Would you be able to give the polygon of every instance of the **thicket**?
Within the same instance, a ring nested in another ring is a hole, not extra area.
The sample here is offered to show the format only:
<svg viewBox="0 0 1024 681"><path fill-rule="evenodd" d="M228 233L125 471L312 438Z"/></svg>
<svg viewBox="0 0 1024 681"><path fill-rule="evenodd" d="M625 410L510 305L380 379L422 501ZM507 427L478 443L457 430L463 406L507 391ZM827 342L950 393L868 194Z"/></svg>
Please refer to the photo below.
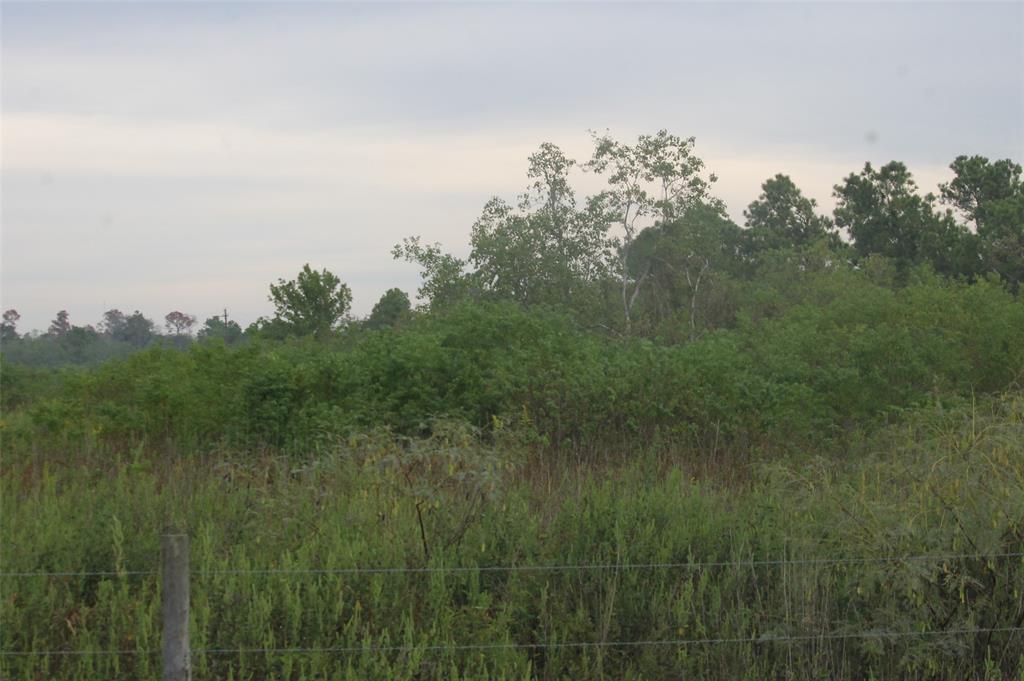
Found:
<svg viewBox="0 0 1024 681"><path fill-rule="evenodd" d="M779 295L773 290L754 291L759 318L741 308L735 328L713 331L682 345L593 333L563 313L505 302L461 304L443 313L421 316L396 329L360 332L330 343L301 340L230 347L218 342L196 344L186 352L157 346L91 370L38 371L4 364L4 441L16 451L46 452L86 446L126 451L137 446L185 455L213 451L323 452L352 435L383 427L401 435L426 435L434 418L457 418L489 433L511 428L543 449L585 456L677 448L712 460L726 453L745 459L784 450L815 449L853 440L903 410L931 402L949 403L1018 386L1024 374L1024 304L994 283L961 284L929 276L898 290L872 281L867 273L847 271L807 274L783 307L766 316L763 300Z"/></svg>

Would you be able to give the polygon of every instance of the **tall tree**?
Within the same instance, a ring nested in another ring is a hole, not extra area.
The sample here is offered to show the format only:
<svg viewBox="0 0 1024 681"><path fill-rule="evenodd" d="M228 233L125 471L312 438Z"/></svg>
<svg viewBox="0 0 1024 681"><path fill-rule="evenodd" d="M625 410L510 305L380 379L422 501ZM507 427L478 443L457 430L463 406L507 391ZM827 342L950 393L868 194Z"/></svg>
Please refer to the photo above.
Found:
<svg viewBox="0 0 1024 681"><path fill-rule="evenodd" d="M553 144L545 142L528 160L527 176L532 182L514 205L496 197L489 200L471 230L471 252L466 261L442 252L437 244L425 246L416 237L407 239L393 251L394 255L420 264L423 270L424 283L419 292L435 308L467 295L513 299L525 304L541 303L578 306L593 283L606 275L610 249L606 238L607 224L602 214L593 212L590 204L579 210L569 174L577 164Z"/></svg>
<svg viewBox="0 0 1024 681"><path fill-rule="evenodd" d="M419 236L406 238L391 251L394 258L417 264L422 268L421 274L422 282L417 292L420 299L426 301L432 309L442 309L464 297L472 286L467 275L465 261L443 251L439 243L423 244Z"/></svg>
<svg viewBox="0 0 1024 681"><path fill-rule="evenodd" d="M165 328L170 332L177 336L190 336L192 328L197 320L194 316L178 311L172 311L165 316Z"/></svg>
<svg viewBox="0 0 1024 681"><path fill-rule="evenodd" d="M722 310L712 310L716 294L721 299L722 284L730 279L740 263L739 255L743 234L741 228L726 217L714 206L696 205L686 209L677 217L642 230L632 247L629 262L630 269L647 272L648 282L641 297L643 310L650 316L653 329L661 326L667 321L682 319L686 327L685 336L693 340L703 328L709 328L725 321Z"/></svg>
<svg viewBox="0 0 1024 681"><path fill-rule="evenodd" d="M136 310L133 314L124 318L124 323L114 337L118 340L128 343L133 346L139 348L145 347L155 339L156 335L156 328L154 322L143 315L140 311Z"/></svg>
<svg viewBox="0 0 1024 681"><path fill-rule="evenodd" d="M940 185L940 193L943 201L957 208L973 223L978 234L983 235L989 228L990 221L994 218L998 220L998 210L1003 202L1012 201L1024 193L1024 183L1021 179L1022 167L1008 159L991 162L986 157L961 155L954 160L950 167L956 175L952 181Z"/></svg>
<svg viewBox="0 0 1024 681"><path fill-rule="evenodd" d="M749 254L785 248L802 249L822 238L835 239L837 235L830 218L816 214L816 203L814 199L805 197L789 176L782 174L778 174L762 183L762 193L744 212L747 229L745 237Z"/></svg>
<svg viewBox="0 0 1024 681"><path fill-rule="evenodd" d="M307 263L294 280L287 281L280 279L277 284L271 284L269 300L275 305L275 317L287 324L295 335L311 335L318 339L328 338L348 312L351 302L351 290L337 276L325 269L318 271L312 270Z"/></svg>
<svg viewBox="0 0 1024 681"><path fill-rule="evenodd" d="M839 227L847 229L854 242L855 251L862 256L877 254L891 258L903 274L911 266L927 262L942 274L962 274L970 258L965 256L966 232L956 224L950 213L941 214L935 209L936 198L933 194L920 195L911 174L903 163L893 161L876 170L867 162L862 173L849 175L841 185L835 185L834 195L837 199L835 222Z"/></svg>
<svg viewBox="0 0 1024 681"><path fill-rule="evenodd" d="M90 325L85 326L72 326L69 331L60 338L60 343L66 350L72 362L79 364L87 361L87 353L88 349L99 341L101 335Z"/></svg>
<svg viewBox="0 0 1024 681"><path fill-rule="evenodd" d="M65 336L71 329L68 312L65 310L61 310L57 314L54 320L52 320L46 335L57 338Z"/></svg>
<svg viewBox="0 0 1024 681"><path fill-rule="evenodd" d="M538 152L529 157L528 177L535 181L521 197L517 210L498 198L490 199L472 229L470 263L474 268L473 278L479 291L503 298L510 298L528 304L540 303L555 304L578 303L581 295L597 280L605 275L609 250L606 237L607 223L588 209L577 211L575 194L570 184L568 173L576 165L556 146L546 142Z"/></svg>
<svg viewBox="0 0 1024 681"><path fill-rule="evenodd" d="M220 316L214 316L206 319L202 328L198 331L197 336L199 341L218 339L222 340L229 345L233 344L241 339L243 331L238 323L233 320L229 320L226 322Z"/></svg>
<svg viewBox="0 0 1024 681"><path fill-rule="evenodd" d="M374 306L371 313L366 322L366 327L370 329L381 329L395 327L411 314L411 305L408 295L396 287L386 291Z"/></svg>
<svg viewBox="0 0 1024 681"><path fill-rule="evenodd" d="M1008 159L992 162L982 156L959 156L950 166L956 175L951 182L939 185L943 202L953 206L972 224L976 234L980 269L999 274L1015 292L1024 280L1024 184L1021 166Z"/></svg>
<svg viewBox="0 0 1024 681"><path fill-rule="evenodd" d="M624 144L608 136L593 135L595 148L586 168L606 177L609 188L596 197L594 202L621 232L617 244L622 309L627 330L631 327L633 309L649 273L644 267L638 270L630 267L630 250L645 219L658 219L665 222L694 206L705 204L724 212L724 204L710 196L710 187L717 179L714 174L703 177L704 164L693 152L695 138L682 138L662 130L654 135L641 135L634 145Z"/></svg>
<svg viewBox="0 0 1024 681"><path fill-rule="evenodd" d="M14 309L9 309L3 313L3 320L0 324L0 341L5 342L13 341L19 339L19 335L17 332L17 323L20 319L20 314Z"/></svg>
<svg viewBox="0 0 1024 681"><path fill-rule="evenodd" d="M124 313L117 309L112 309L105 312L99 324L99 330L103 333L113 338L117 338L122 335L127 323L127 318Z"/></svg>

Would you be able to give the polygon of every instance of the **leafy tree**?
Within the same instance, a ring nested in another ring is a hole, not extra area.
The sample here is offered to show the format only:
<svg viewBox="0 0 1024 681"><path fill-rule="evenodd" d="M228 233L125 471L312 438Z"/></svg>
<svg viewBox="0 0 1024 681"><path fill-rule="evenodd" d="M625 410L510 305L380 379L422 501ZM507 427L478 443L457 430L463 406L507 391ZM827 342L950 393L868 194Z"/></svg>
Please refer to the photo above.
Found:
<svg viewBox="0 0 1024 681"><path fill-rule="evenodd" d="M663 130L653 135L641 135L634 146L621 143L608 136L594 136L594 156L581 168L605 176L610 188L578 204L568 175L578 165L553 144L545 142L529 159L528 179L534 181L514 206L498 198L490 199L472 228L470 256L465 260L443 253L438 244L424 246L417 237L407 239L393 250L395 257L418 263L423 269L423 285L418 292L436 309L467 297L509 299L526 304L568 305L589 317L608 304L609 283L618 278L621 307L627 328L647 274L630 266L629 249L645 221L673 219L692 207L704 204L724 213L724 206L708 194L715 175L703 176L703 162L693 154L694 138L684 139ZM617 225L621 235L610 239L608 230Z"/></svg>
<svg viewBox="0 0 1024 681"><path fill-rule="evenodd" d="M112 309L105 312L99 325L99 328L101 332L113 338L117 338L123 334L127 321L125 314L118 309Z"/></svg>
<svg viewBox="0 0 1024 681"><path fill-rule="evenodd" d="M61 310L57 314L55 319L51 323L47 332L48 336L60 338L66 335L71 329L68 312L65 310Z"/></svg>
<svg viewBox="0 0 1024 681"><path fill-rule="evenodd" d="M646 280L642 307L651 315L654 327L681 316L687 329L686 334L693 341L701 327L712 327L724 322L732 314L727 310L717 309L718 315L711 314L716 295L722 293L740 263L739 256L743 232L740 227L727 218L715 206L698 205L687 208L680 216L644 229L636 238L628 261L633 277Z"/></svg>
<svg viewBox="0 0 1024 681"><path fill-rule="evenodd" d="M90 325L85 326L72 326L67 333L60 337L60 343L67 351L72 362L78 364L84 363L88 358L88 353L91 347L98 343L100 339L100 334Z"/></svg>
<svg viewBox="0 0 1024 681"><path fill-rule="evenodd" d="M833 240L838 238L830 219L815 212L816 200L804 196L788 175L778 174L762 183L762 194L743 211L748 230L745 234L748 252L752 254L784 248L803 248L824 237Z"/></svg>
<svg viewBox="0 0 1024 681"><path fill-rule="evenodd" d="M439 243L423 244L419 236L406 238L392 249L393 258L417 264L422 268L422 283L417 292L419 297L427 302L431 309L443 309L464 298L471 288L471 283L465 271L466 265L465 261L443 251Z"/></svg>
<svg viewBox="0 0 1024 681"><path fill-rule="evenodd" d="M566 157L560 148L549 142L542 143L538 151L528 158L529 165L527 176L535 182L531 186L534 196L524 195L523 200L525 207L540 200L539 213L545 216L557 241L563 241L565 237L565 229L572 218L575 206L575 195L568 179L569 172L577 164L574 160Z"/></svg>
<svg viewBox="0 0 1024 681"><path fill-rule="evenodd" d="M988 225L984 234L980 236L980 247L984 269L998 273L1007 283L1012 291L1017 292L1024 283L1024 192L1011 199L1007 200L992 208Z"/></svg>
<svg viewBox="0 0 1024 681"><path fill-rule="evenodd" d="M529 159L528 177L535 181L521 197L517 209L497 198L490 199L472 230L469 262L475 267L474 276L478 289L495 297L516 300L525 304L545 303L562 305L568 302L579 303L584 292L606 275L609 251L606 236L608 225L601 215L588 210L577 210L575 194L569 182L568 172L577 164L552 143L545 143Z"/></svg>
<svg viewBox="0 0 1024 681"><path fill-rule="evenodd" d="M165 328L176 336L191 335L191 330L196 321L195 317L179 311L172 311L165 316Z"/></svg>
<svg viewBox="0 0 1024 681"><path fill-rule="evenodd" d="M252 338L260 338L279 341L284 340L291 336L295 335L295 329L292 324L278 317L271 318L261 317L246 327L243 333L244 336Z"/></svg>
<svg viewBox="0 0 1024 681"><path fill-rule="evenodd" d="M128 343L137 348L141 348L146 346L154 340L156 336L155 326L152 320L145 317L140 311L136 310L133 314L124 318L124 323L117 332L114 337L118 340Z"/></svg>
<svg viewBox="0 0 1024 681"><path fill-rule="evenodd" d="M14 309L9 309L3 313L3 320L0 324L0 342L8 342L20 339L16 329L17 323L20 319L20 314Z"/></svg>
<svg viewBox="0 0 1024 681"><path fill-rule="evenodd" d="M863 257L876 254L891 258L904 275L912 265L930 263L938 272L950 275L970 274L971 262L967 232L955 223L950 213L941 214L936 211L934 194L918 195L916 183L904 164L894 161L876 170L867 162L861 174L852 174L845 179L843 184L834 186L834 195L837 199L835 219L837 225L848 230L857 253Z"/></svg>
<svg viewBox="0 0 1024 681"><path fill-rule="evenodd" d="M386 291L375 305L366 323L366 327L370 329L380 329L394 327L411 314L411 307L408 295L396 287Z"/></svg>
<svg viewBox="0 0 1024 681"><path fill-rule="evenodd" d="M275 318L288 325L292 333L299 336L311 335L318 339L324 339L332 333L348 312L351 302L350 288L329 270L313 271L307 263L295 279L288 281L280 279L277 284L271 284L269 300L275 305Z"/></svg>
<svg viewBox="0 0 1024 681"><path fill-rule="evenodd" d="M951 182L940 185L942 200L958 209L973 225L977 238L979 254L983 270L997 272L1016 292L1024 278L1024 185L1021 166L1007 159L993 162L982 156L959 156L950 166L956 176Z"/></svg>
<svg viewBox="0 0 1024 681"><path fill-rule="evenodd" d="M954 160L949 167L955 172L955 177L951 182L940 184L940 193L944 202L952 205L964 213L969 220L973 222L978 234L984 234L1000 203L1017 198L1024 189L1024 184L1021 179L1022 167L1008 159L992 162L982 156L967 156L961 155Z"/></svg>
<svg viewBox="0 0 1024 681"><path fill-rule="evenodd" d="M553 144L545 142L529 159L527 177L533 181L514 206L495 196L486 203L471 232L471 253L466 261L442 252L439 245L425 246L416 238L407 239L393 251L394 255L419 264L423 269L424 283L419 292L420 296L429 300L432 308L447 306L462 298L483 296L514 300L526 304L580 304L593 283L606 276L609 251L606 238L607 220L587 207L580 211L568 175L577 164Z"/></svg>
<svg viewBox="0 0 1024 681"><path fill-rule="evenodd" d="M203 327L198 332L197 336L200 341L219 339L230 345L239 341L243 335L243 331L237 322L230 320L226 323L220 316L213 316L205 320Z"/></svg>
<svg viewBox="0 0 1024 681"><path fill-rule="evenodd" d="M630 250L644 219L657 218L664 222L697 205L706 204L724 212L724 204L710 196L710 188L717 178L713 173L705 179L702 174L704 163L693 154L694 138L682 138L662 130L654 135L641 135L634 146L622 143L608 136L594 135L595 152L586 167L590 170L606 176L610 188L593 198L594 211L603 213L608 221L621 229L621 237L617 240L622 308L627 329L631 326L633 308L648 274L647 270L630 268Z"/></svg>

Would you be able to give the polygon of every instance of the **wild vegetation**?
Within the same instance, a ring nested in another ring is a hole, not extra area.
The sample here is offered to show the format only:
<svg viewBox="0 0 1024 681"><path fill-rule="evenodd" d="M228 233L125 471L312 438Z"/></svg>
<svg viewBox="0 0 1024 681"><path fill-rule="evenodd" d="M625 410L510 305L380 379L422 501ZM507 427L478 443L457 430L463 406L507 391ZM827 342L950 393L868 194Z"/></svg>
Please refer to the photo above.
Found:
<svg viewBox="0 0 1024 681"><path fill-rule="evenodd" d="M548 143L529 159L530 188L515 204L492 199L472 229L470 256L462 260L412 236L394 250L424 269L418 307L399 289L388 290L365 320L350 318L351 292L337 274L309 267L269 287L276 314L244 329L227 319L211 318L193 340L189 314L166 315L168 334L158 338L145 316L108 312L99 330L71 326L66 314L40 337L18 335L14 310L4 316L2 373L0 650L75 653L0 656L1 674L12 679L158 679L159 675L159 534L172 525L192 536L194 661L197 678L263 679L376 678L807 678L1024 679L1024 302L1024 186L1018 164L961 156L938 196L920 194L903 164L867 165L836 186L836 212L826 217L784 174L768 179L739 227L728 218L691 140L660 132L628 144L596 135L593 158L579 164ZM607 190L581 200L570 181L582 169L607 179Z"/></svg>

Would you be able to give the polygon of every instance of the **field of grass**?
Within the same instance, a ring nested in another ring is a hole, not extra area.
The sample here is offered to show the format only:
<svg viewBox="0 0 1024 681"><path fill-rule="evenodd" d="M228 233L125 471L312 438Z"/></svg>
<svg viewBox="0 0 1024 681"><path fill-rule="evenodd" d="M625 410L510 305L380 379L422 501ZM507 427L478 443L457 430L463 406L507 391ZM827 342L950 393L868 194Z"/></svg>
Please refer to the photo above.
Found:
<svg viewBox="0 0 1024 681"><path fill-rule="evenodd" d="M191 536L193 666L196 679L807 679L1024 679L1024 421L1024 393L1010 393L972 406L920 408L840 452L817 452L711 470L669 450L600 461L541 458L529 443L484 436L459 422L436 423L426 439L404 439L382 434L348 439L314 458L150 451L57 454L21 447L5 453L1 476L3 549L0 558L0 647L5 651L55 651L75 654L0 656L4 679L156 679L160 678L159 574L134 574L159 569L160 532L172 526ZM354 568L430 568L424 572L286 572ZM110 575L12 575L8 572L114 572ZM484 569L494 567L564 566L559 569Z"/></svg>

